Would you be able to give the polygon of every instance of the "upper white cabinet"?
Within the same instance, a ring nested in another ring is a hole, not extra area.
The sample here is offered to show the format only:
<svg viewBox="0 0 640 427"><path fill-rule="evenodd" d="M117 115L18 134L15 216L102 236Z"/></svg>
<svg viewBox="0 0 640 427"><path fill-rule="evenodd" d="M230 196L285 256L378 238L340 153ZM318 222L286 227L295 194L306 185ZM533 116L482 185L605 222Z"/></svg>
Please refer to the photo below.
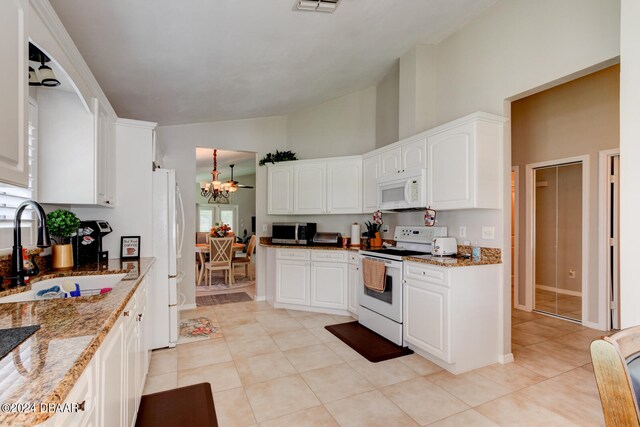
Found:
<svg viewBox="0 0 640 427"><path fill-rule="evenodd" d="M362 170L363 164L360 158L354 159L327 161L327 213L361 213L363 204L362 183Z"/></svg>
<svg viewBox="0 0 640 427"><path fill-rule="evenodd" d="M401 151L400 146L392 149L387 150L380 153L380 177L396 174L401 171Z"/></svg>
<svg viewBox="0 0 640 427"><path fill-rule="evenodd" d="M295 164L293 168L294 178L293 184L294 188L294 213L299 214L322 214L327 213L326 204L326 163L322 162L312 163Z"/></svg>
<svg viewBox="0 0 640 427"><path fill-rule="evenodd" d="M272 215L285 214L293 214L293 166L289 165L275 165L273 166L268 166L268 213Z"/></svg>
<svg viewBox="0 0 640 427"><path fill-rule="evenodd" d="M0 140L0 181L24 187L28 187L29 175L29 169L27 152L28 146L28 57L27 9L25 0L3 0L0 4L0 56L2 60L2 77L0 81L0 131L2 136Z"/></svg>
<svg viewBox="0 0 640 427"><path fill-rule="evenodd" d="M362 165L363 208L363 213L370 213L379 209L379 200L377 180L380 176L380 155L376 154L377 155L369 155L363 156Z"/></svg>
<svg viewBox="0 0 640 427"><path fill-rule="evenodd" d="M401 172L416 170L426 168L427 166L427 157L426 153L427 151L426 136L418 139L401 144Z"/></svg>
<svg viewBox="0 0 640 427"><path fill-rule="evenodd" d="M432 209L443 210L479 208L501 209L502 179L502 162L503 120L498 117L480 113L476 114L452 123L427 138L428 180L427 191L428 204Z"/></svg>
<svg viewBox="0 0 640 427"><path fill-rule="evenodd" d="M94 117L96 122L95 127L96 133L95 137L97 153L96 165L97 169L96 174L97 204L111 206L115 205L116 173L115 167L116 161L116 148L114 118L107 113L104 109L100 107L96 100L96 104L97 113Z"/></svg>

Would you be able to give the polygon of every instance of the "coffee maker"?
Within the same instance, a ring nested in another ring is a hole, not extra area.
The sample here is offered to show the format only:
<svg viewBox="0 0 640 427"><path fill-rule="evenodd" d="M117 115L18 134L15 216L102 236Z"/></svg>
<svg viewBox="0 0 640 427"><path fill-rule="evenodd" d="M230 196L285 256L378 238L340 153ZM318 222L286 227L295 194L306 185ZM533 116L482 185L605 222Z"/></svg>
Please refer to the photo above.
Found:
<svg viewBox="0 0 640 427"><path fill-rule="evenodd" d="M102 238L113 231L108 222L103 220L91 220L89 221L81 221L77 236L73 239L74 249L74 257L75 265L83 265L102 262L108 260L109 256L108 251L103 251Z"/></svg>

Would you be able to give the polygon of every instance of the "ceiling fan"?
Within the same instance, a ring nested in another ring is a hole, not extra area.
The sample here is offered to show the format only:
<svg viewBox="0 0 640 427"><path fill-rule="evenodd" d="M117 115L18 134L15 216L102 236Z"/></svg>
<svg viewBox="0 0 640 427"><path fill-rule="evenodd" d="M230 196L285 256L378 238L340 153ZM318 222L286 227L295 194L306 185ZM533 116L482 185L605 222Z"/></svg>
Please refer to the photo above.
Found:
<svg viewBox="0 0 640 427"><path fill-rule="evenodd" d="M252 189L255 187L241 184L237 181L234 180L234 164L229 165L229 166L231 170L231 179L227 182L231 187L240 188Z"/></svg>

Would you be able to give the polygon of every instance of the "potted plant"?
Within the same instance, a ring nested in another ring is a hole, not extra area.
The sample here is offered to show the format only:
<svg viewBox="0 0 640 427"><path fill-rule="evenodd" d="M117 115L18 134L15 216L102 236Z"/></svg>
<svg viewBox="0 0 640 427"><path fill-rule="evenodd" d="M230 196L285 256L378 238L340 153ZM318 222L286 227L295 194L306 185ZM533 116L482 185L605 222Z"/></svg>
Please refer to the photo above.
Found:
<svg viewBox="0 0 640 427"><path fill-rule="evenodd" d="M227 235L231 230L229 226L227 224L221 223L216 222L212 228L211 227L210 233L211 237L215 238L219 238L226 237Z"/></svg>
<svg viewBox="0 0 640 427"><path fill-rule="evenodd" d="M80 221L75 214L67 210L59 209L52 212L47 215L47 226L52 239L56 243L52 247L52 268L57 270L62 269L68 269L73 267L73 252L71 242L71 237L76 235L80 225Z"/></svg>
<svg viewBox="0 0 640 427"><path fill-rule="evenodd" d="M280 151L276 150L275 154L273 153L267 153L259 162L259 166L263 166L267 163L271 163L274 164L278 162L288 161L292 161L297 160L296 153L289 151Z"/></svg>

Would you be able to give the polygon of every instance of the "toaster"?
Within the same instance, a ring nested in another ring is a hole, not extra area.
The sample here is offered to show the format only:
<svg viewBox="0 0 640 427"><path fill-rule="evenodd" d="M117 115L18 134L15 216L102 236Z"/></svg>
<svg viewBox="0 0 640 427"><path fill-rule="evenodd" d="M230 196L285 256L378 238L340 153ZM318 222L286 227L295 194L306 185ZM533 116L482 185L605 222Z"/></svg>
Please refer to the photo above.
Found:
<svg viewBox="0 0 640 427"><path fill-rule="evenodd" d="M457 255L457 241L455 237L438 237L433 239L432 246L432 255L437 256L442 256Z"/></svg>

